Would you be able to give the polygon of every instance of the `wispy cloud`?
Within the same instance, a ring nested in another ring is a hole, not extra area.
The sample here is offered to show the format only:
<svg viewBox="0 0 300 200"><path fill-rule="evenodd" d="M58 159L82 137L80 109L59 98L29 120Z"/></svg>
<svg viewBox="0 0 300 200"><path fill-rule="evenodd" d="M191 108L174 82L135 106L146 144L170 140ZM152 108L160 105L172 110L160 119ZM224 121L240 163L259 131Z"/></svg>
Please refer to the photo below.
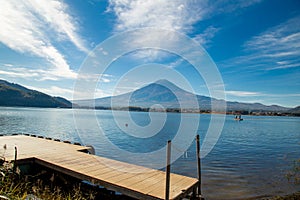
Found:
<svg viewBox="0 0 300 200"><path fill-rule="evenodd" d="M68 99L69 100L73 100L74 90L74 88L70 87L61 87L61 85L56 86L54 85L47 87L40 87L23 84L22 85L30 89L42 92L51 96L60 96ZM112 94L111 92L106 89L102 87L96 87L94 93L93 93L95 97L102 97L111 96ZM80 91L83 93L79 95L81 95L84 97L88 95L86 93L89 91ZM80 96L78 95L79 91L76 91L77 95L76 97Z"/></svg>
<svg viewBox="0 0 300 200"><path fill-rule="evenodd" d="M115 28L118 31L124 31L138 28L153 27L179 31L186 33L194 29L193 25L197 22L208 18L213 15L224 13L232 12L238 9L245 8L257 3L261 2L261 0L248 0L250 1L239 0L231 2L221 0L213 1L203 0L205 1L189 0L184 1L180 0L155 0L157 1L149 0L109 0L109 6L107 10L114 13L117 18ZM213 32L214 27L208 27L207 32Z"/></svg>
<svg viewBox="0 0 300 200"><path fill-rule="evenodd" d="M25 67L16 66L11 64L0 64L0 75L3 75L8 77L17 78L23 78L25 79L38 81L53 80L55 81L65 77L61 74L57 73L57 71L53 70L34 69L30 69ZM112 81L114 77L112 75L108 74L101 74L83 75L77 76L77 75L75 72L71 78L75 79L76 78L81 78L92 81L97 81L100 83L108 83Z"/></svg>
<svg viewBox="0 0 300 200"><path fill-rule="evenodd" d="M297 16L286 21L276 26L270 28L246 41L243 46L243 55L226 60L218 63L221 67L232 68L233 72L235 73L239 70L256 73L273 70L285 69L289 69L293 68L300 67L300 16ZM227 69L227 73L229 72Z"/></svg>
<svg viewBox="0 0 300 200"><path fill-rule="evenodd" d="M177 0L155 0L157 1L149 0L109 0L109 6L107 11L114 13L116 17L115 30L117 32L127 31L139 28L155 28L176 31L183 33L188 33L193 31L193 25L198 21L202 19L205 14L206 10L204 9L206 1L199 1L189 0L185 1ZM172 36L164 34L154 35L154 33L146 35L142 35L135 37L133 42L142 44L146 43L143 41L149 41L149 36L152 41L154 37L162 42L167 42L170 44L175 44L179 41L172 40ZM166 55L160 51L151 49L141 51L134 54L136 59L160 59Z"/></svg>
<svg viewBox="0 0 300 200"><path fill-rule="evenodd" d="M201 33L195 36L194 39L200 43L201 45L208 46L211 42L211 41L219 30L221 29L219 28L217 28L213 26L210 26L208 27Z"/></svg>
<svg viewBox="0 0 300 200"><path fill-rule="evenodd" d="M81 50L85 52L88 52L88 50L85 46L84 42L81 37L77 34L78 25L76 23L76 19L69 14L68 11L68 6L61 1L55 0L49 0L51 1L45 0L44 1L38 0L27 0L24 2L29 2L28 5L29 7L34 9L34 11L33 12L37 14L40 20L42 20L48 24L46 25L50 25L53 31L55 31L62 41L63 40L67 39L69 40L77 47Z"/></svg>
<svg viewBox="0 0 300 200"><path fill-rule="evenodd" d="M17 78L21 78L34 80L38 81L51 80L58 80L62 78L66 78L73 79L77 77L77 75L76 73L72 71L61 73L61 71L59 72L55 69L46 70L42 69L31 69L24 67L13 66L7 67L4 70L0 65L0 74L3 75L10 77Z"/></svg>
<svg viewBox="0 0 300 200"><path fill-rule="evenodd" d="M115 27L115 31L118 32L131 30L139 28L155 28L171 30L186 34L196 35L194 38L203 45L208 45L220 28L210 25L202 30L195 30L195 24L218 14L232 12L238 9L244 8L260 2L260 0L251 0L246 2L241 0L232 2L214 1L203 0L205 1L188 0L184 1L180 0L123 0L109 0L109 4L107 11L115 14L116 18ZM156 51L151 50L142 52L138 57L147 58L160 58L161 54ZM175 43L179 41L170 41L173 39L169 35L153 36L149 37L155 38L159 37L162 41L166 41ZM149 36L145 35L140 38L135 38L136 40L141 41Z"/></svg>
<svg viewBox="0 0 300 200"><path fill-rule="evenodd" d="M70 97L73 93L73 89L61 88L62 87L52 86L49 88L34 87L30 86L24 86L30 89L45 93L46 94L53 96L59 96Z"/></svg>
<svg viewBox="0 0 300 200"><path fill-rule="evenodd" d="M262 96L262 94L258 92L242 91L228 91L228 90L224 92L228 95L242 97L249 97L258 96Z"/></svg>
<svg viewBox="0 0 300 200"><path fill-rule="evenodd" d="M78 29L76 24L76 20L68 13L68 6L61 1L55 0L18 0L12 1L0 0L1 7L0 8L0 24L1 28L0 35L0 42L13 50L21 53L25 53L45 59L50 65L50 70L54 71L62 77L69 78L73 78L75 74L70 68L64 56L55 46L55 42L67 41L72 43L81 51L87 52L87 48L85 47L84 42L77 33ZM45 71L49 70L44 68Z"/></svg>
<svg viewBox="0 0 300 200"><path fill-rule="evenodd" d="M210 10L209 14L212 15L214 15L222 13L229 13L233 12L237 10L246 8L258 3L262 2L262 0L247 0L249 1L242 0L228 1L220 0L216 0L214 1L208 1L209 5L209 10Z"/></svg>
<svg viewBox="0 0 300 200"><path fill-rule="evenodd" d="M246 91L230 90L226 91L225 90L226 96L226 100L229 101L237 101L247 103L261 103L267 105L282 105L290 107L295 107L299 105L299 100L300 94L298 93L272 93L260 92ZM289 98L289 102L287 105L286 101L286 98Z"/></svg>
<svg viewBox="0 0 300 200"><path fill-rule="evenodd" d="M176 60L170 63L169 63L168 67L171 68L175 68L183 64L181 63L184 63L184 59L182 58L180 58Z"/></svg>
<svg viewBox="0 0 300 200"><path fill-rule="evenodd" d="M19 70L15 69L7 70L0 69L0 74L3 75L11 77L20 77L29 78L38 77L39 75L38 73L28 70L25 68L19 68Z"/></svg>
<svg viewBox="0 0 300 200"><path fill-rule="evenodd" d="M243 45L244 51L247 55L238 57L231 60L227 62L233 65L245 65L249 68L258 68L261 70L272 70L290 68L300 67L300 16L297 16L269 29L265 31L260 34L253 37Z"/></svg>
<svg viewBox="0 0 300 200"><path fill-rule="evenodd" d="M192 29L192 25L200 19L201 19L205 12L201 5L206 1L199 1L187 0L189 1L174 0L170 1L166 0L155 0L157 1L149 0L109 0L109 6L108 11L114 12L117 18L117 22L115 28L119 31L124 31L138 28L153 27L186 32Z"/></svg>

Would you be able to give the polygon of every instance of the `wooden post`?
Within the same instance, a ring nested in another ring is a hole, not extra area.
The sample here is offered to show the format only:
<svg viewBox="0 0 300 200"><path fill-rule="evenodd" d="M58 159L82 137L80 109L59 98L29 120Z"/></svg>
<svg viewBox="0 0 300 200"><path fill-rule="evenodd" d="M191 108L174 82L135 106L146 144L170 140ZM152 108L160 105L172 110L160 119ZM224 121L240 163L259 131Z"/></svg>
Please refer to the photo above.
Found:
<svg viewBox="0 0 300 200"><path fill-rule="evenodd" d="M198 134L196 137L197 154L197 158L198 172L198 195L202 196L201 195L201 192L202 194L201 189L201 167L200 152L200 138Z"/></svg>
<svg viewBox="0 0 300 200"><path fill-rule="evenodd" d="M170 168L171 152L171 140L169 140L167 144L167 153L166 168L166 183L165 196L165 200L169 200L170 183Z"/></svg>
<svg viewBox="0 0 300 200"><path fill-rule="evenodd" d="M15 145L14 150L15 148L15 154L13 168L13 172L15 173L16 172L16 168L17 154L17 148Z"/></svg>

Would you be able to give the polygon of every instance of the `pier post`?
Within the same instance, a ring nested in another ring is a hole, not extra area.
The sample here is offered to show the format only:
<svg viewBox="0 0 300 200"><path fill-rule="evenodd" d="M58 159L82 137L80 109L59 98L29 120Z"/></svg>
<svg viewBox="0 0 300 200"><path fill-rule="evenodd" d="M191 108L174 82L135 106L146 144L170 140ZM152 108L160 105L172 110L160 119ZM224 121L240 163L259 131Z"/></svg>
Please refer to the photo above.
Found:
<svg viewBox="0 0 300 200"><path fill-rule="evenodd" d="M201 198L202 193L201 195L202 192L201 189L201 167L200 152L200 137L198 134L196 137L197 154L197 158L198 174L198 194Z"/></svg>
<svg viewBox="0 0 300 200"><path fill-rule="evenodd" d="M15 145L14 150L15 150L14 153L15 153L14 158L13 169L13 173L17 172L16 171L16 167L17 157L17 148Z"/></svg>
<svg viewBox="0 0 300 200"><path fill-rule="evenodd" d="M169 140L167 144L167 153L166 168L166 183L165 196L165 200L169 200L170 183L170 168L171 152L171 140Z"/></svg>

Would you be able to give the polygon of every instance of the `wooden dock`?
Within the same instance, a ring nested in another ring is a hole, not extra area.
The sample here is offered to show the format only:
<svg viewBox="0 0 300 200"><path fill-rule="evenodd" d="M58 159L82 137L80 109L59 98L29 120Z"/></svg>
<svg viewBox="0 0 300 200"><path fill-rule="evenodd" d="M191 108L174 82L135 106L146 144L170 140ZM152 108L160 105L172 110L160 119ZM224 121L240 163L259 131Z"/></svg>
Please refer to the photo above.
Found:
<svg viewBox="0 0 300 200"><path fill-rule="evenodd" d="M152 200L165 199L166 183L166 173L162 171L147 168L114 160L85 153L84 152L89 150L89 147L81 146L39 137L35 137L22 135L15 135L11 136L0 136L0 155L4 154L6 160L15 160L15 145L17 148L17 162L29 160L41 165L71 176L79 179L88 181L92 183L100 185L108 189L134 198L146 200ZM186 196L193 191L197 191L198 179L170 173L170 182L169 199L180 199ZM4 151L4 145L8 148Z"/></svg>

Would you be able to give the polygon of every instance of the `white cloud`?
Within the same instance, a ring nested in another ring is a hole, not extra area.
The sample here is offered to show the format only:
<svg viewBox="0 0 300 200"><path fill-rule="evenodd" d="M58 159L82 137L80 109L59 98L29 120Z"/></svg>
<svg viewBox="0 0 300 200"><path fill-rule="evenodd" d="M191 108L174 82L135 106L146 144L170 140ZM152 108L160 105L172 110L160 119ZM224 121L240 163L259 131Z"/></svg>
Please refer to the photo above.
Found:
<svg viewBox="0 0 300 200"><path fill-rule="evenodd" d="M64 78L64 74L58 73L54 70L31 69L29 69L24 67L20 67L9 64L11 66L8 68L6 68L7 64L2 64L2 68L0 63L0 75L3 75L8 77L17 78L22 78L30 80L40 81L51 80L58 80L62 78ZM90 74L84 75L86 74L80 74L80 76L77 76L77 73L74 72L72 75L72 79L78 78L77 79L79 80L80 78L91 82L98 81L100 82L98 83L109 83L113 80L113 76L109 74Z"/></svg>
<svg viewBox="0 0 300 200"><path fill-rule="evenodd" d="M43 1L39 0L27 0L30 4L30 8L34 8L34 12L35 12L46 22L50 25L52 29L56 31L59 35L63 37L62 40L65 37L71 41L76 46L81 50L87 52L88 52L88 50L85 46L83 40L78 36L77 31L76 21L71 15L67 13L68 9L68 7L62 1L54 0L50 0L52 1L46 0Z"/></svg>
<svg viewBox="0 0 300 200"><path fill-rule="evenodd" d="M217 28L213 26L210 26L206 28L202 33L195 36L194 39L200 43L202 45L206 46L210 44L212 39L213 39L216 34L220 29L221 28Z"/></svg>
<svg viewBox="0 0 300 200"><path fill-rule="evenodd" d="M30 89L36 90L47 94L53 96L61 96L66 97L66 96L68 97L72 95L73 94L73 90L72 89L68 89L55 86L51 86L50 88L43 88L28 86L24 86Z"/></svg>
<svg viewBox="0 0 300 200"><path fill-rule="evenodd" d="M243 9L249 7L253 5L261 2L263 0L246 0L248 1L242 0L229 1L219 0L215 0L213 1L208 1L210 9L210 10L209 14L211 15L223 13L230 13L240 9Z"/></svg>
<svg viewBox="0 0 300 200"><path fill-rule="evenodd" d="M193 31L193 26L197 21L201 20L206 11L202 9L202 5L207 3L204 1L198 1L190 0L186 1L176 0L171 1L167 0L110 0L109 3L108 11L114 13L116 17L115 31L119 32L142 28L153 28L177 31L183 33L188 33ZM179 42L172 38L172 36L157 32L149 34L138 35L130 39L129 45L139 44L143 45L150 40L157 43L155 43L158 48L161 43L176 44ZM138 50L132 55L134 59L141 59L146 62L150 62L159 59L163 58L169 54L165 53L156 49Z"/></svg>
<svg viewBox="0 0 300 200"><path fill-rule="evenodd" d="M12 77L21 77L28 78L37 77L38 75L37 73L33 73L29 72L29 73L24 71L23 73L21 72L20 72L13 70L0 70L0 74L3 75L9 76Z"/></svg>
<svg viewBox="0 0 300 200"><path fill-rule="evenodd" d="M175 68L179 66L183 63L184 63L185 60L182 58L180 58L172 62L167 66L170 68Z"/></svg>
<svg viewBox="0 0 300 200"><path fill-rule="evenodd" d="M246 97L257 96L261 96L262 94L258 92L241 91L225 91L226 95L229 95L241 97Z"/></svg>
<svg viewBox="0 0 300 200"><path fill-rule="evenodd" d="M111 82L111 80L107 78L102 77L101 80L101 82L107 83Z"/></svg>
<svg viewBox="0 0 300 200"><path fill-rule="evenodd" d="M68 98L70 100L82 100L91 99L107 97L112 95L112 92L109 90L105 89L95 88L96 89L92 91L82 90L73 90L73 95Z"/></svg>
<svg viewBox="0 0 300 200"><path fill-rule="evenodd" d="M258 35L253 37L252 39L245 43L244 47L246 52L253 56L255 60L259 60L259 62L268 64L272 63L272 67L266 68L267 70L289 68L296 67L300 67L300 16L290 19L285 22L273 27Z"/></svg>
<svg viewBox="0 0 300 200"><path fill-rule="evenodd" d="M72 101L74 92L73 88L65 88L56 86L44 87L39 87L22 84L25 87L29 89L34 90L47 94L51 96L57 96L65 98ZM110 93L105 90L98 88L96 88L94 92L94 96L98 98L98 97L100 98L104 97L111 96L111 93ZM83 91L81 95L84 96L88 95L84 93L87 91ZM77 93L79 92L77 91L76 91Z"/></svg>
<svg viewBox="0 0 300 200"><path fill-rule="evenodd" d="M74 79L78 76L77 75L76 73L71 71L66 74L65 73L58 73L57 70L53 69L54 70L33 69L29 69L24 67L11 67L13 66L10 67L2 70L0 66L0 75L9 76L7 77L21 78L35 80L39 81L50 80L58 80L62 78L70 78Z"/></svg>
<svg viewBox="0 0 300 200"><path fill-rule="evenodd" d="M204 10L201 9L201 4L206 2L187 0L189 1L173 0L172 1L166 0L109 0L109 6L108 11L114 12L117 18L117 22L115 27L117 31L124 31L138 28L153 27L186 32L192 29L192 25L200 19L201 19L204 14Z"/></svg>
<svg viewBox="0 0 300 200"><path fill-rule="evenodd" d="M109 6L107 10L114 13L117 18L115 28L118 31L124 31L138 28L153 27L179 31L184 33L188 33L194 29L193 25L199 21L221 13L225 13L232 12L239 9L245 8L258 3L262 0L251 0L247 1L241 0L231 1L215 0L217 1L201 0L202 1L194 0L154 0L109 0Z"/></svg>
<svg viewBox="0 0 300 200"><path fill-rule="evenodd" d="M4 63L6 64L2 64L7 67L12 67L13 65L8 63Z"/></svg>
<svg viewBox="0 0 300 200"><path fill-rule="evenodd" d="M126 31L141 28L154 28L171 30L186 34L197 34L195 39L204 45L208 45L215 35L220 29L212 25L207 26L203 31L195 29L195 24L201 21L224 12L232 12L238 9L245 8L261 1L259 0L251 0L246 2L242 0L232 2L224 1L213 1L205 0L201 1L193 0L154 0L109 0L109 5L107 11L114 13L116 17L115 32ZM133 42L137 41L142 43L149 38L147 37L155 38L162 42L168 42L176 45L179 41L172 40L171 35L155 35L151 34L135 37ZM149 50L140 53L135 57L139 58L151 60L159 59L165 56L156 50Z"/></svg>
<svg viewBox="0 0 300 200"><path fill-rule="evenodd" d="M82 40L76 32L78 28L74 22L76 21L68 12L68 8L63 2L56 0L13 0L15 1L0 0L0 24L1 28L0 35L0 42L14 50L21 53L28 53L33 56L37 56L46 60L51 64L49 74L54 73L57 77L74 78L75 73L71 69L64 57L54 45L55 42L64 41L69 41L75 45L79 49L83 51L87 51Z"/></svg>
<svg viewBox="0 0 300 200"><path fill-rule="evenodd" d="M297 16L282 23L276 26L270 28L246 41L243 46L244 55L226 60L218 64L223 67L229 67L235 70L241 70L250 72L257 71L265 71L283 69L300 67L300 16ZM235 73L237 71L232 71Z"/></svg>

